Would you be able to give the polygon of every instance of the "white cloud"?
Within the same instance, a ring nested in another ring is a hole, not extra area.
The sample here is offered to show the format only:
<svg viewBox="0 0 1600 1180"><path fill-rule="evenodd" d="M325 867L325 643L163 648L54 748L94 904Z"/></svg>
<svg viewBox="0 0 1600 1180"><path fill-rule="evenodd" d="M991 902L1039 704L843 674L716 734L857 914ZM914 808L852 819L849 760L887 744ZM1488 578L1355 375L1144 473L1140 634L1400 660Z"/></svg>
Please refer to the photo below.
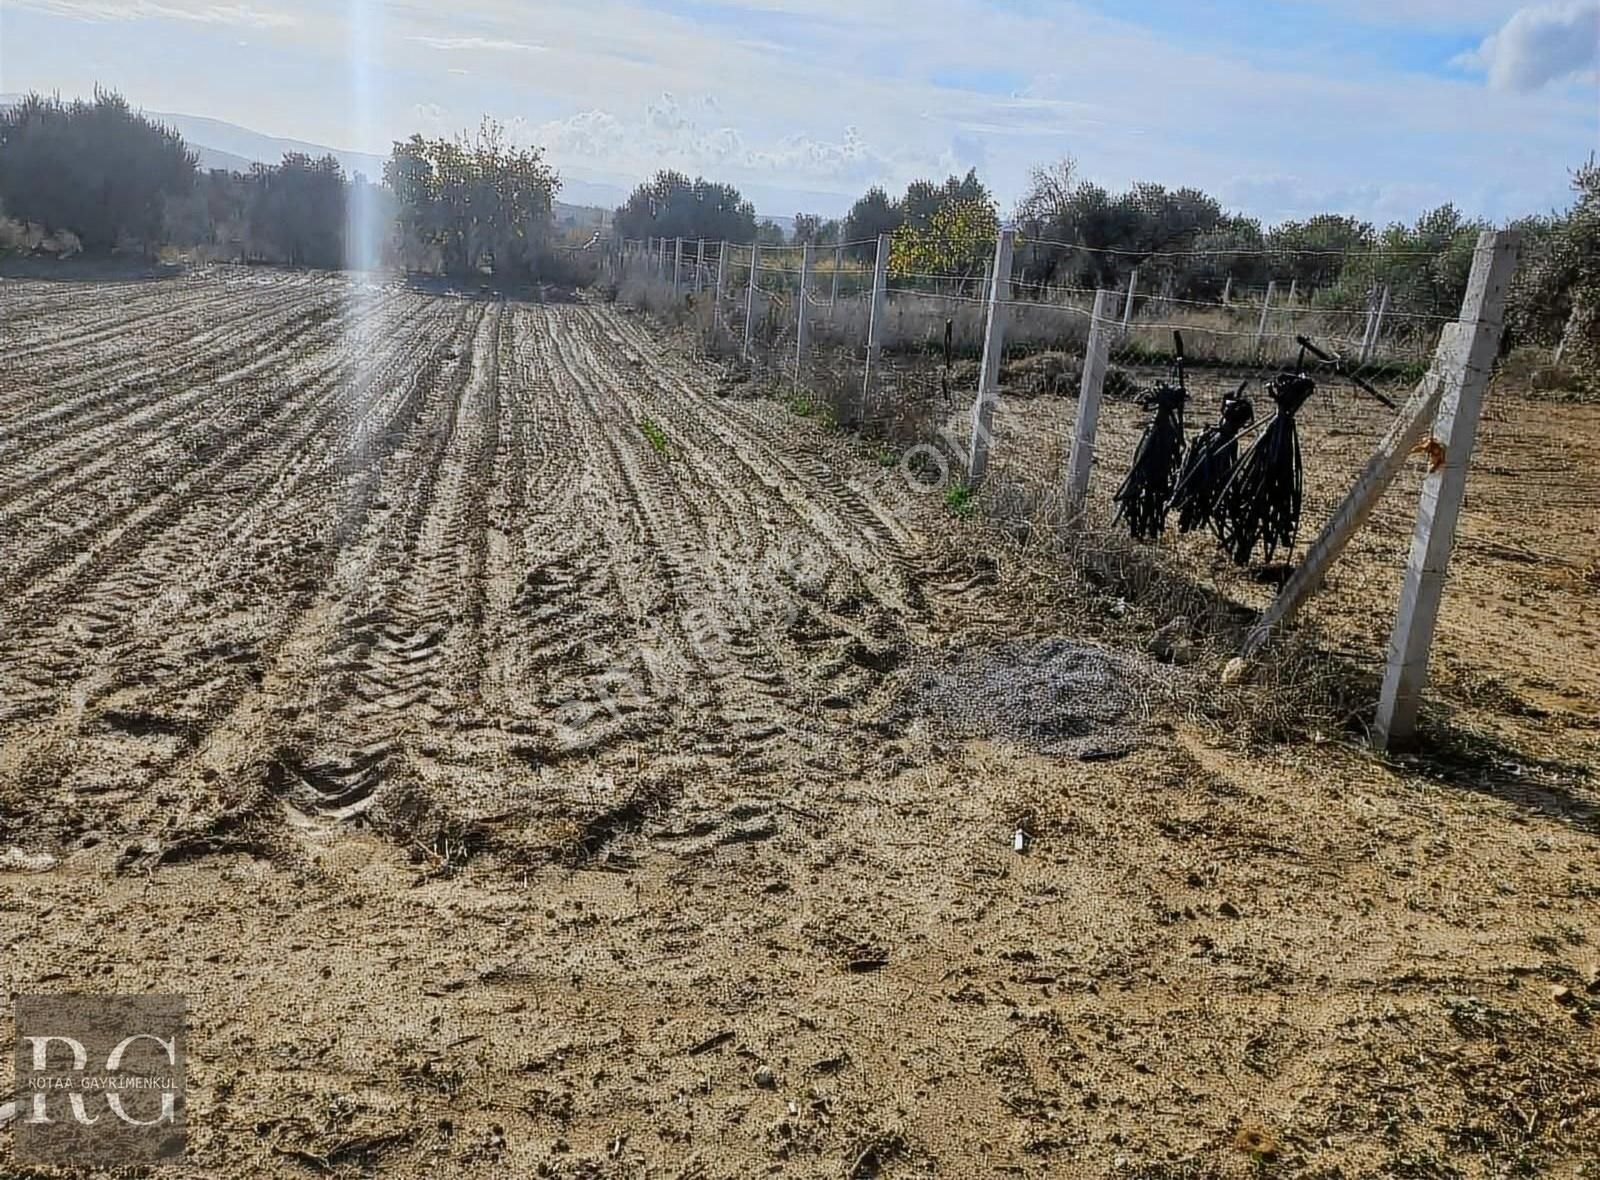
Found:
<svg viewBox="0 0 1600 1180"><path fill-rule="evenodd" d="M1565 2L1530 6L1515 12L1500 30L1485 39L1479 49L1458 59L1458 64L1486 71L1491 88L1528 94L1553 83L1591 74L1600 63L1600 0L1569 0Z"/></svg>
<svg viewBox="0 0 1600 1180"><path fill-rule="evenodd" d="M472 36L468 37L444 37L425 35L412 35L410 40L436 50L450 52L462 51L479 52L539 53L547 51L545 46L509 39Z"/></svg>
<svg viewBox="0 0 1600 1180"><path fill-rule="evenodd" d="M71 19L96 22L166 19L197 23L265 29L291 27L299 22L287 13L264 11L247 4L196 3L179 0L160 2L152 0L13 0L21 7Z"/></svg>
<svg viewBox="0 0 1600 1180"><path fill-rule="evenodd" d="M744 131L724 121L719 105L708 97L686 105L669 92L647 103L641 117L631 121L599 108L518 130L527 139L546 148L555 162L597 162L642 174L666 167L731 176L782 176L809 183L863 181L894 167L894 160L869 145L855 127L847 125L838 141L797 134L784 135L763 143L751 143Z"/></svg>

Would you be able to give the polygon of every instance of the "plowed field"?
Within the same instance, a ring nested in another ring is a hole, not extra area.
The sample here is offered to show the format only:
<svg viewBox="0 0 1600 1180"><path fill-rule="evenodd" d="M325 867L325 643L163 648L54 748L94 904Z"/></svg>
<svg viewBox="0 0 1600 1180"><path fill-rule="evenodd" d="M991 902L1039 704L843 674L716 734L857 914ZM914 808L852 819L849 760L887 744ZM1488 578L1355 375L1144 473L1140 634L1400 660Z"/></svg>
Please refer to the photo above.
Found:
<svg viewBox="0 0 1600 1180"><path fill-rule="evenodd" d="M1454 775L1379 762L1351 742L1244 753L1172 704L1217 669L1156 667L1141 649L1153 621L1051 591L1049 569L996 543L874 457L776 401L735 396L637 317L603 305L453 297L326 277L221 269L151 283L0 282L0 984L8 996L62 991L183 993L189 1000L190 1162L207 1174L639 1177L1568 1175L1600 1158L1597 809L1588 766L1497 753ZM1564 750L1594 745L1586 708L1562 719Z"/></svg>

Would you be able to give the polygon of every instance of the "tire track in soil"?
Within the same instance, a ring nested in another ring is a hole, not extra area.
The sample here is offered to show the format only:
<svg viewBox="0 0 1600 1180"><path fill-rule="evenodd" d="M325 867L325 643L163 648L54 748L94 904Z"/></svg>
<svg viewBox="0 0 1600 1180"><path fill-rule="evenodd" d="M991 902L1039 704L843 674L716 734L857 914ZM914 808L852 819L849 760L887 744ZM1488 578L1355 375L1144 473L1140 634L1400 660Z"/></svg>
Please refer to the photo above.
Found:
<svg viewBox="0 0 1600 1180"><path fill-rule="evenodd" d="M893 659L892 651L908 642L922 611L922 591L904 572L915 565L911 549L892 534L885 522L837 479L828 484L806 479L777 443L733 409L684 381L664 381L647 356L616 345L612 334L626 340L632 324L613 325L592 312L585 318L585 334L595 345L598 363L617 375L618 383L642 385L642 393L631 401L637 413L651 413L696 475L685 495L709 489L722 504L721 533L729 536L726 521L762 520L753 547L732 555L733 561L751 561L796 538L820 558L829 572L827 591L787 603L801 615L786 641L748 672L745 678L764 686L763 698L785 700L801 696L842 717L865 702ZM737 583L737 571L723 562L724 585Z"/></svg>
<svg viewBox="0 0 1600 1180"><path fill-rule="evenodd" d="M120 343L136 328L148 338L152 327L171 321L179 321L198 310L216 308L217 286L239 297L242 306L255 306L252 296L264 289L276 294L283 291L324 286L329 280L311 276L297 276L269 283L221 280L213 285L214 276L206 275L176 300L170 298L170 291L153 290L149 292L154 308L144 311L139 304L120 303L116 306L125 313L108 321L92 314L97 308L72 309L78 314L57 332L42 339L24 339L14 347L0 348L0 359L8 368L68 350L81 351L102 343ZM87 328L76 321L94 317L95 325Z"/></svg>
<svg viewBox="0 0 1600 1180"><path fill-rule="evenodd" d="M299 381L296 369L284 376L291 393L268 417L259 418L259 438L241 441L235 463L224 460L217 469L227 482L213 491L204 482L190 495L179 494L164 518L172 523L123 544L118 560L86 562L31 615L25 614L8 634L0 658L20 670L17 680L34 683L40 692L33 700L48 699L53 685L77 682L89 653L109 648L153 610L138 605L194 596L198 586L191 573L250 535L239 522L265 520L263 508L277 499L293 495L303 482L323 474L314 461L318 448L325 451L339 436L329 432L336 421L368 410L359 391L353 398L346 382L353 358L335 353L316 360L319 365ZM27 711L24 700L12 695L5 714ZM398 327L421 315L425 306L418 302Z"/></svg>
<svg viewBox="0 0 1600 1180"><path fill-rule="evenodd" d="M321 288L291 291L255 306L239 303L224 314L210 316L206 327L171 336L141 336L137 348L121 347L113 359L91 356L70 371L54 365L48 376L27 385L27 396L8 397L0 406L0 458L11 464L51 443L58 442L148 406L151 402L209 379L215 366L255 347L264 350L281 340L288 326L314 327L319 311L325 318L341 305L337 292Z"/></svg>
<svg viewBox="0 0 1600 1180"><path fill-rule="evenodd" d="M205 356L149 387L147 392L90 414L83 421L38 426L16 437L39 436L31 448L0 449L0 458L9 473L0 488L0 538L19 520L37 514L41 504L54 502L56 517L76 515L71 507L59 504L59 490L69 483L81 492L99 472L124 467L166 438L210 424L217 410L216 393L221 389L244 398L252 392L251 379L288 361L309 346L325 347L326 337L342 334L349 320L335 318L337 309L329 303L299 312L243 347Z"/></svg>
<svg viewBox="0 0 1600 1180"><path fill-rule="evenodd" d="M492 418L466 427L476 443L463 444L458 430L469 394L477 411L493 400L492 382L478 376L487 316L481 306L472 306L458 332L466 347L452 349L417 382L407 429L387 432L384 451L365 463L335 530L334 552L315 600L275 653L258 689L239 701L197 752L188 773L234 783L250 781L251 761L270 751L267 786L301 818L355 819L372 806L374 792L402 756L426 751L405 749L408 741L440 719L437 710L458 700L436 676L435 665L458 663L439 654L462 642L454 604L467 601L466 620L472 622L471 595L461 598L461 578L483 563L473 552L487 545L486 503L475 487L493 461L496 433ZM476 453L470 460L461 456L464 444Z"/></svg>
<svg viewBox="0 0 1600 1180"><path fill-rule="evenodd" d="M58 655L100 651L98 667L70 689L71 669L44 674L58 700L54 736L81 730L86 716L99 760L132 803L148 803L154 785L165 775L187 779L180 766L260 683L277 652L316 601L316 591L330 576L340 550L374 507L375 472L415 430L427 386L442 364L465 316L445 317L438 302L418 297L389 323L374 315L363 340L348 343L336 384L355 369L355 383L321 406L299 429L258 454L230 485L227 505L200 503L188 533L213 539L212 553L165 577L184 589L163 594L141 611L128 611L126 589L114 578L102 584L96 602L80 604L104 628L134 632L120 642L100 636ZM36 728L26 735L36 744L52 737Z"/></svg>
<svg viewBox="0 0 1600 1180"><path fill-rule="evenodd" d="M298 371L317 366L320 356L338 335L339 324L330 320L318 341L318 351L283 373L268 372L260 365L246 365L239 380L229 384L229 398L218 405L194 407L193 417L205 425L194 447L204 455L198 463L182 453L186 448L171 426L153 433L140 434L133 443L90 467L109 491L92 482L81 486L72 509L78 525L58 530L31 551L8 527L0 536L17 557L16 563L0 574L0 593L9 597L4 614L10 624L58 601L109 566L134 555L146 537L178 518L191 498L202 495L260 449L271 435L258 431L289 412L293 400L305 390L295 383ZM119 487L124 467L132 467L145 477L142 481ZM330 397L335 393L324 368L318 391ZM76 506L84 502L110 507L95 515Z"/></svg>
<svg viewBox="0 0 1600 1180"><path fill-rule="evenodd" d="M87 744L124 823L161 822L153 800L188 791L190 826L276 800L291 825L449 817L569 815L595 800L569 798L576 780L637 764L640 753L696 782L737 776L742 792L797 772L845 773L870 751L859 730L896 655L928 626L918 579L919 539L757 411L716 398L677 362L661 362L636 324L595 307L489 304L391 293L290 341L306 357L280 374L249 364L271 338L198 361L197 371L245 371L222 393L175 386L176 417L98 419L88 490L103 506L75 531L36 550L0 581L20 599L0 660L26 692L8 702L0 728L23 748L63 738ZM142 502L118 502L113 457L204 419L215 419L216 442ZM658 454L636 424L650 417L667 435L667 454ZM347 343L363 327L375 349Z"/></svg>

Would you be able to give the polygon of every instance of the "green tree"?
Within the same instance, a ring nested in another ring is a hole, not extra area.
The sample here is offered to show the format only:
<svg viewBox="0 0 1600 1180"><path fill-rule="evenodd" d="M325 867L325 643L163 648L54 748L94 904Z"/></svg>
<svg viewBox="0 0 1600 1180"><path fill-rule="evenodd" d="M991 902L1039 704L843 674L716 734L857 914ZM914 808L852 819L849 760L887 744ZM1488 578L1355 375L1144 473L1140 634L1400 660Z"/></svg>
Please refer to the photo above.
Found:
<svg viewBox="0 0 1600 1180"><path fill-rule="evenodd" d="M847 247L849 254L863 261L872 261L875 256L877 239L882 234L891 234L900 227L904 219L900 210L883 189L875 186L855 202L845 220L843 231L845 240L853 244Z"/></svg>
<svg viewBox="0 0 1600 1180"><path fill-rule="evenodd" d="M553 199L560 183L558 175L543 162L542 148L513 148L500 124L485 118L475 136L428 140L419 135L395 144L385 168L385 180L396 201L398 229L407 245L437 248L446 274L469 274L488 269L505 276L536 272L553 235Z"/></svg>
<svg viewBox="0 0 1600 1180"><path fill-rule="evenodd" d="M624 238L660 237L748 243L756 239L756 211L734 186L698 178L691 180L686 174L662 170L651 180L639 185L614 215L615 233Z"/></svg>
<svg viewBox="0 0 1600 1180"><path fill-rule="evenodd" d="M998 213L992 201L970 198L949 202L935 210L925 227L919 227L908 221L895 231L892 239L889 269L892 276L917 281L920 275L957 276L963 287L969 279L982 275L992 263L996 239L1000 229Z"/></svg>
<svg viewBox="0 0 1600 1180"><path fill-rule="evenodd" d="M1559 346L1564 361L1585 389L1600 394L1600 168L1593 157L1573 173L1574 204L1566 214L1532 220L1524 225L1523 262L1510 295L1507 314L1510 342L1522 341Z"/></svg>
<svg viewBox="0 0 1600 1180"><path fill-rule="evenodd" d="M335 269L345 266L349 197L349 184L337 159L330 155L315 160L301 153L290 153L276 167L256 165L248 177L248 216L252 242L273 260L291 265Z"/></svg>
<svg viewBox="0 0 1600 1180"><path fill-rule="evenodd" d="M196 158L177 133L134 112L119 94L97 89L92 102L77 100L70 104L33 94L0 113L0 199L11 217L39 224L50 232L68 230L78 237L86 252L107 252L127 238L150 250L163 238L167 201L188 195L196 182Z"/></svg>

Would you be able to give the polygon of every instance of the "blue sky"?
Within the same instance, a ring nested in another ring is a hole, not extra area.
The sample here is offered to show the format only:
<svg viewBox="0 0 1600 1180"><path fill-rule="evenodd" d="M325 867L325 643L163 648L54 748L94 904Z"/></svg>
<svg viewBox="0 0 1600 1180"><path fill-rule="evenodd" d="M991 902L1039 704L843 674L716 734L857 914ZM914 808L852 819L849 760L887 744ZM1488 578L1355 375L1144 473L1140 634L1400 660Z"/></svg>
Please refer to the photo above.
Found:
<svg viewBox="0 0 1600 1180"><path fill-rule="evenodd" d="M840 212L871 182L898 189L911 179L977 167L1007 208L1024 188L1030 168L1071 153L1085 176L1116 187L1140 179L1199 186L1268 221L1334 208L1379 220L1406 219L1443 200L1497 219L1566 203L1567 172L1600 143L1600 0L1284 0L1277 4L1184 0L692 0L459 0L448 7L395 0L0 0L0 91L86 92L100 81L147 109L213 116L268 133L377 153L406 132L454 133L489 113L547 151L570 178L625 187L661 165L734 181L767 213Z"/></svg>

